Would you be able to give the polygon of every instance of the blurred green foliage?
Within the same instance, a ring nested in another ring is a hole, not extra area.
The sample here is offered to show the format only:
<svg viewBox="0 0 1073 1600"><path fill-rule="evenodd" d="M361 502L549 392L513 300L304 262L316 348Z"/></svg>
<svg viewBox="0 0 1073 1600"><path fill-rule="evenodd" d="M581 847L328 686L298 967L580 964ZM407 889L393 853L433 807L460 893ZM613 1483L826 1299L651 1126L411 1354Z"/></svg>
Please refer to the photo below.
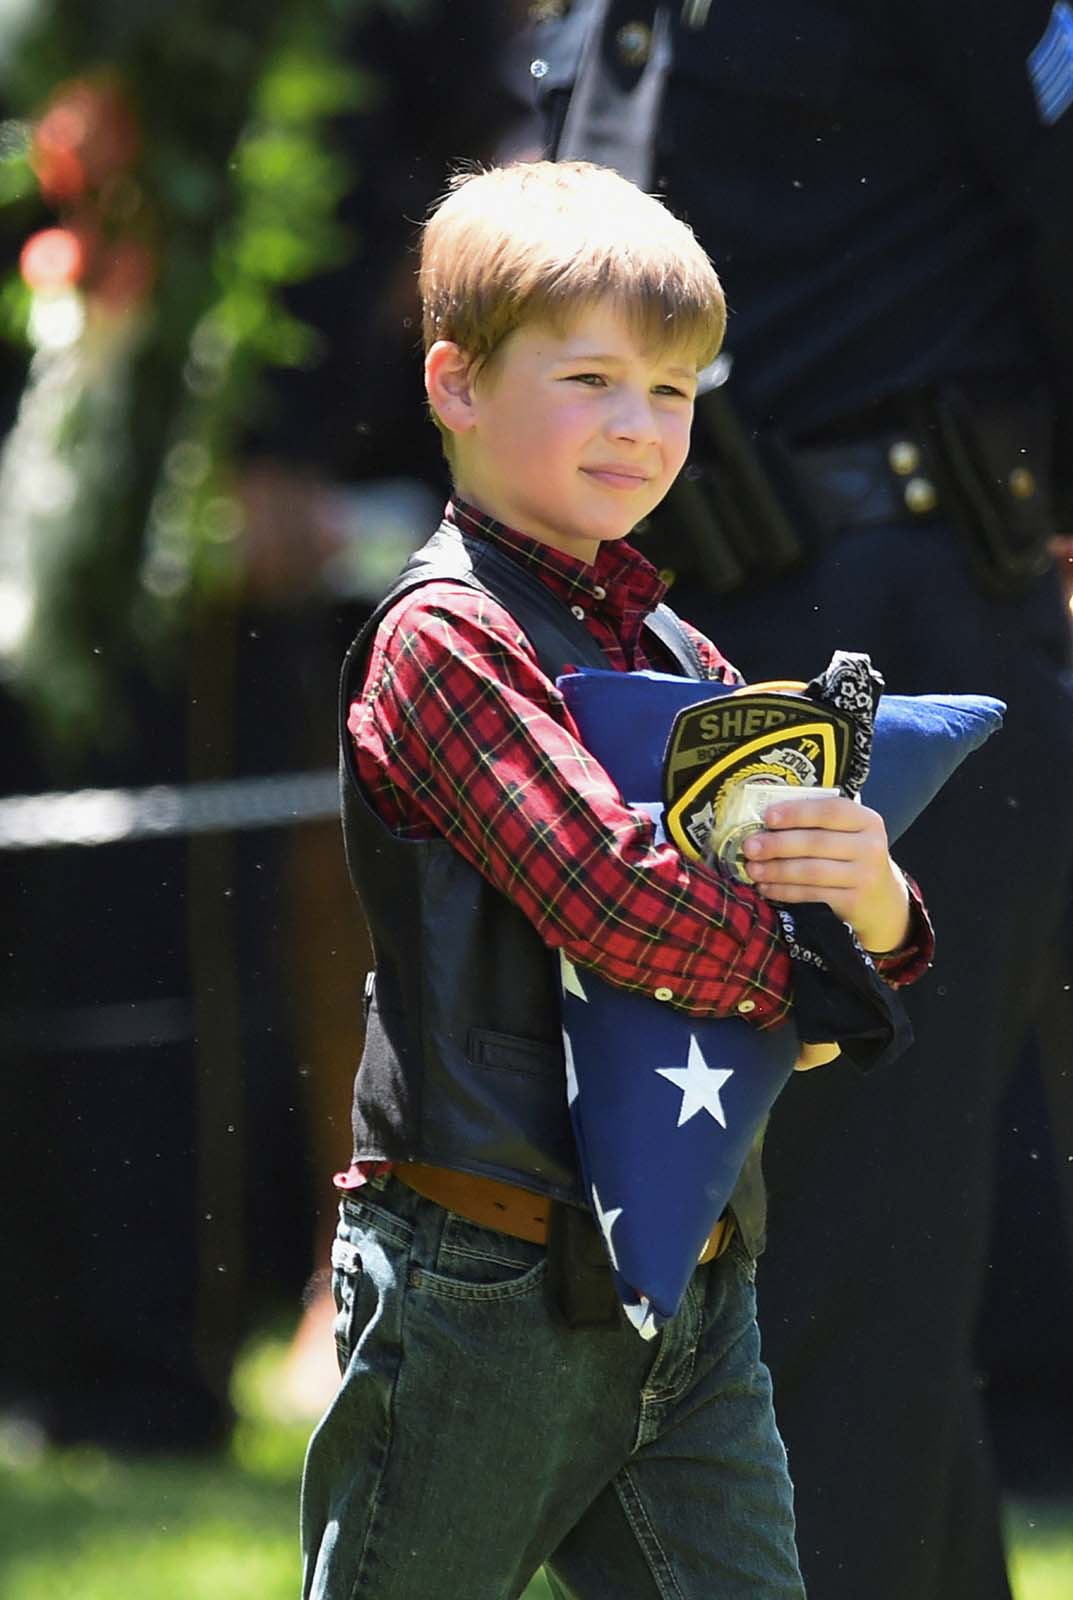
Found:
<svg viewBox="0 0 1073 1600"><path fill-rule="evenodd" d="M318 341L282 304L286 288L349 260L360 245L336 222L337 205L353 179L352 157L332 143L331 119L375 104L376 84L347 61L346 36L367 0L190 0L181 8L155 0L39 0L24 7L17 40L0 44L0 230L15 249L35 230L58 225L101 235L98 257L106 262L133 242L151 283L118 312L89 281L79 287L86 325L74 343L42 349L29 289L14 275L0 287L0 339L37 342L0 469L8 510L0 522L0 612L0 655L8 677L58 743L77 749L127 738L122 686L129 673L168 669L194 608L230 594L237 580L242 513L233 482L236 445L257 407L265 368L315 361ZM130 106L140 136L134 161L75 202L41 196L28 159L28 132L64 85L99 82L103 72Z"/></svg>

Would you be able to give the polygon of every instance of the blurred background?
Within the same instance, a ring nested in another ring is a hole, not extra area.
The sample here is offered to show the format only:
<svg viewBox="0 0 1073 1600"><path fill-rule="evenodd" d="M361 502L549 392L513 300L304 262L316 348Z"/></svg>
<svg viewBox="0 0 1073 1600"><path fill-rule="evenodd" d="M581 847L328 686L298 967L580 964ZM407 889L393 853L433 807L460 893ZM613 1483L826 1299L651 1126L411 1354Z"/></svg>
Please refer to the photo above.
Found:
<svg viewBox="0 0 1073 1600"><path fill-rule="evenodd" d="M339 659L372 600L437 518L446 490L436 435L423 416L413 236L453 161L509 157L532 148L525 75L516 82L507 39L535 8L506 0L187 0L0 0L0 1049L5 1238L0 1316L0 1596L153 1596L293 1595L297 1588L296 1489L303 1441L334 1380L325 1269L335 1217L331 1173L349 1158L349 1098L368 952L345 872L336 817L335 687ZM1073 1593L1073 1302L1069 1266L1070 1177L1051 1137L1038 1075L1027 1060L1010 1093L991 1293L980 1330L979 1384L988 1394L1008 1498L1020 1600ZM1059 1021L1035 1048L1069 1052Z"/></svg>

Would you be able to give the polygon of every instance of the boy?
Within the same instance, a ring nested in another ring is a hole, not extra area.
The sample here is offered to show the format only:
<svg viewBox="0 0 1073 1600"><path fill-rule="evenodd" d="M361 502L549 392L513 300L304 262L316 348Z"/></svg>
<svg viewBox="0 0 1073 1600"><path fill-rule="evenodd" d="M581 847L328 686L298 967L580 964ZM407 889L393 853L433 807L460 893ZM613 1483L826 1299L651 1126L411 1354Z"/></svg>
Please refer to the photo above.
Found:
<svg viewBox="0 0 1073 1600"><path fill-rule="evenodd" d="M825 901L853 927L891 980L906 981L926 964L930 946L921 908L888 856L881 819L847 800L780 806L751 845L754 888L734 884L660 846L580 743L553 680L569 663L666 670L719 679L731 671L717 650L663 607L657 573L622 539L660 501L685 459L698 370L716 355L726 318L717 276L686 226L615 173L583 164L535 163L460 178L426 226L420 267L429 405L443 436L456 490L441 529L412 562L353 645L342 674L344 824L349 860L378 954L354 1107L355 1144L333 1257L342 1388L310 1443L303 1489L304 1595L319 1600L500 1600L519 1595L542 1562L557 1597L800 1600L790 1486L759 1348L752 1283L761 1230L754 1162L708 1244L678 1316L648 1345L628 1326L570 1327L548 1279L583 1278L592 1261L562 1246L561 1217L583 1218L565 1095L555 952L697 1015L743 1015L760 1028L782 1025L790 1006L790 968L772 901Z"/></svg>

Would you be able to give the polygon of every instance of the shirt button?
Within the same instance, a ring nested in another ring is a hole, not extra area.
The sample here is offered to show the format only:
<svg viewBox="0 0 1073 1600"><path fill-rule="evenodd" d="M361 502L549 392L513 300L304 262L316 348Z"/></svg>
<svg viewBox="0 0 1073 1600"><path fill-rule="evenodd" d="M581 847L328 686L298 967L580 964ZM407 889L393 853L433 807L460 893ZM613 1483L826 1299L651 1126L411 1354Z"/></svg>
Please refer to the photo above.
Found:
<svg viewBox="0 0 1073 1600"><path fill-rule="evenodd" d="M740 1014L748 1014L752 1012L756 1009L756 1002L748 998L743 1000L738 1004L737 1009Z"/></svg>
<svg viewBox="0 0 1073 1600"><path fill-rule="evenodd" d="M602 600L606 598L606 589L600 585L594 585L592 593L597 600ZM1011 488L1013 475L1011 473Z"/></svg>
<svg viewBox="0 0 1073 1600"><path fill-rule="evenodd" d="M669 987L663 986L655 988L654 997L656 1000L665 1002L670 1001L673 997L673 992Z"/></svg>
<svg viewBox="0 0 1073 1600"><path fill-rule="evenodd" d="M579 621L584 620L585 616L584 609L579 605L574 605L570 608L573 616Z"/></svg>

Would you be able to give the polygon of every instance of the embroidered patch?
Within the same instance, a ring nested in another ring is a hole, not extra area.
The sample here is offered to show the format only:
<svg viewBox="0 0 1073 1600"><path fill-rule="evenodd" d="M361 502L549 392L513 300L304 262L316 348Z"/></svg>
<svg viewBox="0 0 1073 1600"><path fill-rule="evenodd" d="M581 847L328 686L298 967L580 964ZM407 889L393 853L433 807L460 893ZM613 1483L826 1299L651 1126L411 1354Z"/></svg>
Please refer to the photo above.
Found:
<svg viewBox="0 0 1073 1600"><path fill-rule="evenodd" d="M762 826L762 808L748 791L755 783L766 793L773 786L793 790L795 799L810 791L836 792L846 773L853 736L853 719L841 710L817 703L796 692L766 692L761 688L742 691L680 710L673 722L663 770L666 828L672 840L688 858L717 860L742 882L751 883L740 847L748 835Z"/></svg>
<svg viewBox="0 0 1073 1600"><path fill-rule="evenodd" d="M1045 32L1027 59L1028 72L1041 119L1045 125L1053 125L1073 103L1073 7L1064 0L1056 0Z"/></svg>

